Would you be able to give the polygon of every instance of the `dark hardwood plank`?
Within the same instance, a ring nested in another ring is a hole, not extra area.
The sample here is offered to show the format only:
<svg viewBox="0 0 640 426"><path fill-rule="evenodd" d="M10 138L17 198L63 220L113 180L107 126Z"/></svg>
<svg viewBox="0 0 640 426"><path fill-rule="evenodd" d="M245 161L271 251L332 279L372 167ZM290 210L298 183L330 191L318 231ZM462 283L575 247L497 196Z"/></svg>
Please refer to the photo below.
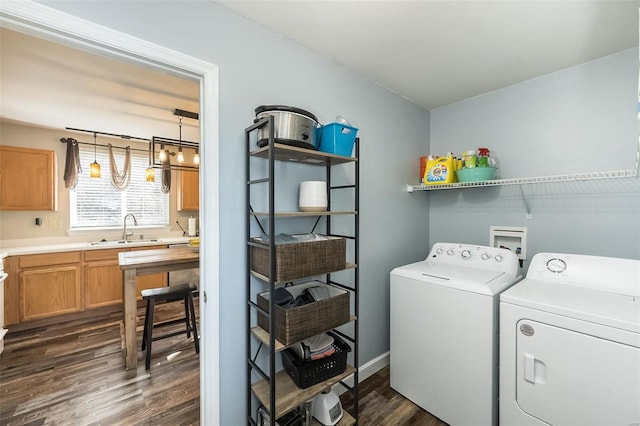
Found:
<svg viewBox="0 0 640 426"><path fill-rule="evenodd" d="M10 330L5 339L5 349L0 358L0 425L15 425L63 424L67 425L116 424L199 424L199 357L195 353L192 339L187 339L184 334L153 343L152 368L148 372L144 370L144 352L138 351L140 366L137 371L125 371L122 355L122 313L106 310L96 312L95 316L65 316L63 321L44 321L25 327ZM160 321L185 315L182 303L173 303L156 307L156 319ZM139 349L145 308L139 307L138 348ZM185 327L177 324L176 330ZM172 330L164 327L163 332Z"/></svg>
<svg viewBox="0 0 640 426"><path fill-rule="evenodd" d="M138 351L139 366L137 371L125 371L122 355L122 312L112 309L96 309L89 315L69 314L54 321L49 319L11 328L5 339L5 350L0 356L0 425L132 425L137 424L160 425L198 425L200 407L199 386L199 358L195 353L192 340L183 335L153 342L152 369L144 371L144 352ZM383 425L448 426L390 388L389 383L389 368L386 367L360 384L360 418L358 424L376 426ZM183 306L180 302L157 307L156 320L162 321L183 315ZM138 349L141 341L144 306L138 307ZM353 404L352 395L348 392L342 396L343 407L352 412Z"/></svg>
<svg viewBox="0 0 640 426"><path fill-rule="evenodd" d="M359 384L359 392L360 398L359 405L359 425L367 425L376 426L380 425L389 426L411 425L422 426L449 426L416 405L391 388L389 382L390 371L388 365ZM353 412L353 397L350 392L345 392L340 398L344 409Z"/></svg>

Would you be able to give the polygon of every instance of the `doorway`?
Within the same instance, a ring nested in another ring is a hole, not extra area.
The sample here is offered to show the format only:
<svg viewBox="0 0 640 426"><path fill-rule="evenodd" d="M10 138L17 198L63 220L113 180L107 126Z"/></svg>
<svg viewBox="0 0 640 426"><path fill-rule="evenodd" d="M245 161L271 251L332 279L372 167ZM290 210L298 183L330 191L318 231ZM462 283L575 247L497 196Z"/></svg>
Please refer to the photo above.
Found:
<svg viewBox="0 0 640 426"><path fill-rule="evenodd" d="M217 291L219 272L219 231L218 227L219 207L219 177L213 168L207 169L207 164L218 164L218 69L216 65L201 60L58 11L40 4L29 2L3 2L0 6L1 25L9 29L39 37L54 42L147 68L155 69L200 81L200 117L202 117L200 129L201 153L200 184L200 235L202 243L201 256L200 318L201 338L200 371L200 394L201 398L200 411L201 424L219 425L219 363L218 326L219 296Z"/></svg>

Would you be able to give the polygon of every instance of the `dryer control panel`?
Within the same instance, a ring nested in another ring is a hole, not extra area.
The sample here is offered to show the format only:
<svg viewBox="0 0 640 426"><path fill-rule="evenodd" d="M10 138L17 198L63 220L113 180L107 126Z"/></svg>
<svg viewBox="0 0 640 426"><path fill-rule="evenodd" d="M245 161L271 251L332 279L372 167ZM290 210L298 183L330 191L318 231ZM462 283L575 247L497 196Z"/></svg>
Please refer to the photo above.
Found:
<svg viewBox="0 0 640 426"><path fill-rule="evenodd" d="M516 275L518 270L518 257L509 250L493 247L466 244L446 243L435 243L428 256L425 260L431 262L452 265L458 265L494 271L503 271L503 272Z"/></svg>
<svg viewBox="0 0 640 426"><path fill-rule="evenodd" d="M640 297L640 282L638 278L640 274L640 261L638 260L571 254L549 253L538 253L533 258L527 273L527 279L575 286Z"/></svg>

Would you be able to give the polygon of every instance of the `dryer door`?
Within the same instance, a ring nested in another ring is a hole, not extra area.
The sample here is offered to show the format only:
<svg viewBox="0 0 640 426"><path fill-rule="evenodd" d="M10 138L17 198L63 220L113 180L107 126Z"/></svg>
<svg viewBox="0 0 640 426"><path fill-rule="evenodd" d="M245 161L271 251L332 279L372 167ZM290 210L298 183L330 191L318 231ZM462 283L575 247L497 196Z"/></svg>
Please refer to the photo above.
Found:
<svg viewBox="0 0 640 426"><path fill-rule="evenodd" d="M516 399L521 409L530 415L555 426L572 425L640 425L640 348L529 320L519 320L517 332L517 346Z"/></svg>

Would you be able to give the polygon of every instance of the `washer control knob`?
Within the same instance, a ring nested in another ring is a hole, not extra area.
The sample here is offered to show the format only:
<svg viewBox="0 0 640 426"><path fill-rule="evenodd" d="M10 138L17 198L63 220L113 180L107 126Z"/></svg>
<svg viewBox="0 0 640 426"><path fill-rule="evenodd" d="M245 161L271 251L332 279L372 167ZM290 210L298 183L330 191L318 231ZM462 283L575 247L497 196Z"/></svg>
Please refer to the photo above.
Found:
<svg viewBox="0 0 640 426"><path fill-rule="evenodd" d="M439 254L441 254L443 251L444 250L440 247L436 249L436 253Z"/></svg>
<svg viewBox="0 0 640 426"><path fill-rule="evenodd" d="M471 251L467 249L466 249L461 252L462 259L463 258L467 259L471 258Z"/></svg>
<svg viewBox="0 0 640 426"><path fill-rule="evenodd" d="M495 260L498 262L502 262L503 260L503 256L499 254L495 256Z"/></svg>
<svg viewBox="0 0 640 426"><path fill-rule="evenodd" d="M490 259L490 255L486 252L481 255L482 260L488 260Z"/></svg>
<svg viewBox="0 0 640 426"><path fill-rule="evenodd" d="M453 249L449 249L448 251L447 249L447 254L451 256L452 255L454 255L454 251Z"/></svg>

